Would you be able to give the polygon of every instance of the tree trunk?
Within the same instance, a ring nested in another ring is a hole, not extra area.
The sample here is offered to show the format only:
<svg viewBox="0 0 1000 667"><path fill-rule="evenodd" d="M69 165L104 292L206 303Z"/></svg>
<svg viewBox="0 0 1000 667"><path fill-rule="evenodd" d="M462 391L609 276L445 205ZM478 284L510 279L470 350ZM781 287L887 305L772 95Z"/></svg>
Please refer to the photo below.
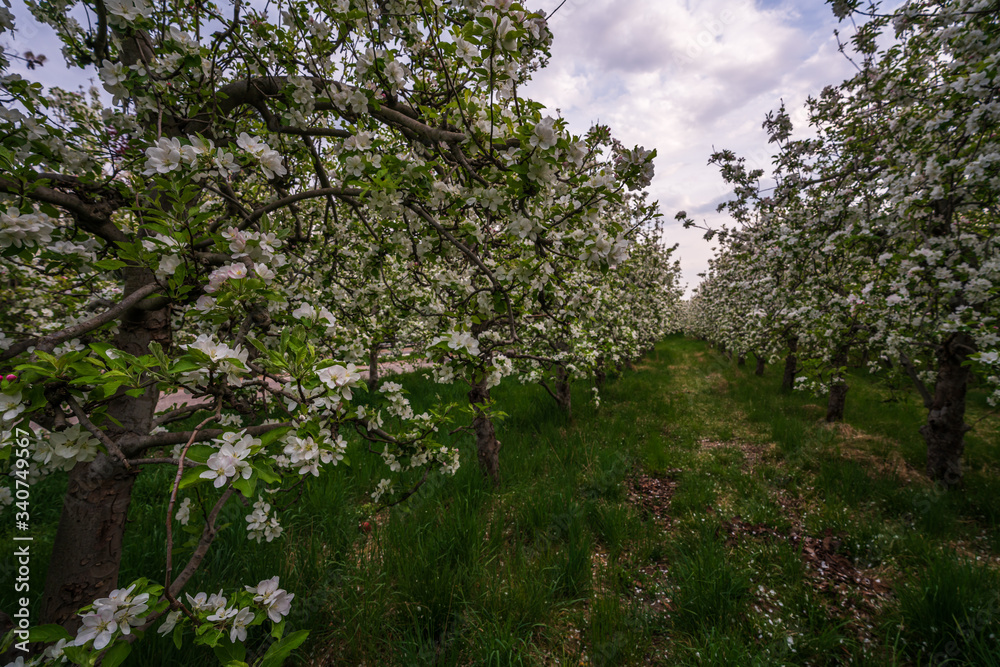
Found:
<svg viewBox="0 0 1000 667"><path fill-rule="evenodd" d="M606 379L605 363L603 358L598 358L595 370L595 384L599 389L604 386Z"/></svg>
<svg viewBox="0 0 1000 667"><path fill-rule="evenodd" d="M846 397L849 387L842 379L836 379L832 382L829 394L827 411L825 420L829 423L843 421L846 401Z"/></svg>
<svg viewBox="0 0 1000 667"><path fill-rule="evenodd" d="M373 342L369 351L369 364L367 385L370 392L376 389L379 379L379 346L377 342Z"/></svg>
<svg viewBox="0 0 1000 667"><path fill-rule="evenodd" d="M761 356L755 353L756 364L755 373L756 376L763 376L765 369L765 359Z"/></svg>
<svg viewBox="0 0 1000 667"><path fill-rule="evenodd" d="M965 400L970 369L964 363L975 350L973 338L966 333L954 333L938 350L938 373L927 422L920 430L927 447L927 474L931 479L941 482L948 488L959 487L962 482L961 462L964 451L964 434L971 428L964 422Z"/></svg>
<svg viewBox="0 0 1000 667"><path fill-rule="evenodd" d="M53 547L43 596L42 611L43 623L61 624L74 635L79 627L78 609L107 594L117 586L123 539L134 476L118 461L101 453L93 462L77 464L69 474L68 485Z"/></svg>
<svg viewBox="0 0 1000 667"><path fill-rule="evenodd" d="M787 342L789 351L786 357L781 388L785 392L789 392L793 390L797 365L797 359L796 355L798 343L797 337L790 337Z"/></svg>
<svg viewBox="0 0 1000 667"><path fill-rule="evenodd" d="M71 472L54 543L43 596L42 623L59 623L74 635L79 626L78 609L109 593L117 586L123 539L134 476L114 454L99 454L93 462L77 464ZM136 453L128 448L129 439L149 434L159 393L154 384L138 397L129 397L121 389L108 406L109 421L103 425L105 433L124 450L126 456ZM149 343L156 339L166 350L170 344L170 307L154 311L133 309L124 315L115 338L116 347L136 356L149 354ZM126 269L125 296L154 278L146 269Z"/></svg>
<svg viewBox="0 0 1000 667"><path fill-rule="evenodd" d="M568 418L572 419L571 392L571 382L568 371L561 365L556 367L556 398L560 407L565 413Z"/></svg>
<svg viewBox="0 0 1000 667"><path fill-rule="evenodd" d="M477 454L481 472L491 480L494 486L499 486L500 480L499 461L500 441L496 438L494 426L488 415L479 408L474 406L474 417L472 425L476 435ZM490 390L486 387L485 380L472 387L468 395L470 404L475 405L489 404L490 400Z"/></svg>
<svg viewBox="0 0 1000 667"><path fill-rule="evenodd" d="M847 348L842 348L837 351L832 361L834 369L828 400L828 406L825 421L829 423L843 421L847 393L849 388L840 369L847 364Z"/></svg>
<svg viewBox="0 0 1000 667"><path fill-rule="evenodd" d="M746 358L744 354L739 354L737 358L737 365L740 367L744 367L746 364Z"/></svg>

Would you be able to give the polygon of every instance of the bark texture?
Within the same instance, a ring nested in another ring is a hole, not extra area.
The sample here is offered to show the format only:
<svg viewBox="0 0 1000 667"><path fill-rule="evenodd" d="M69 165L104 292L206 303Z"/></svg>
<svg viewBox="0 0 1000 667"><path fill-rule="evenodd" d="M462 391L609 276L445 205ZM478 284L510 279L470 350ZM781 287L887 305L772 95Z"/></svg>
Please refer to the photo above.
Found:
<svg viewBox="0 0 1000 667"><path fill-rule="evenodd" d="M765 369L765 361L763 357L759 355L755 354L756 363L755 372L755 376L763 376Z"/></svg>
<svg viewBox="0 0 1000 667"><path fill-rule="evenodd" d="M133 474L115 454L101 454L91 462L78 464L70 473L54 544L43 597L42 623L58 623L74 634L79 626L78 609L107 594L117 586L125 526L134 478ZM154 385L137 397L127 396L122 389L108 406L109 420L101 426L107 435L128 456L134 453L129 447L129 442L140 436L149 435L159 394ZM137 357L149 353L149 342L156 340L166 349L170 343L169 308L147 311L134 308L124 315L115 338L115 346ZM126 269L126 295L152 280L152 274L143 269Z"/></svg>
<svg viewBox="0 0 1000 667"><path fill-rule="evenodd" d="M846 396L849 388L840 369L847 365L847 348L840 348L836 353L832 361L835 370L831 382L826 417L826 422L830 423L843 421L846 402Z"/></svg>
<svg viewBox="0 0 1000 667"><path fill-rule="evenodd" d="M568 417L572 419L571 390L571 383L569 375L563 366L558 366L556 370L556 390L555 395L559 406Z"/></svg>
<svg viewBox="0 0 1000 667"><path fill-rule="evenodd" d="M961 486L963 474L961 464L964 448L964 434L971 428L964 422L969 369L964 363L975 350L973 338L962 332L953 334L938 350L938 373L926 423L920 430L927 446L927 475L950 488Z"/></svg>
<svg viewBox="0 0 1000 667"><path fill-rule="evenodd" d="M496 436L494 426L488 415L479 408L474 408L473 429L476 435L477 454L481 472L490 479L494 486L499 486L500 480L499 455L501 444ZM484 381L474 386L468 394L470 404L477 405L489 403L490 399L490 392Z"/></svg>
<svg viewBox="0 0 1000 667"><path fill-rule="evenodd" d="M798 345L798 341L797 337L790 337L787 342L789 351L786 357L781 388L785 392L789 392L793 390L797 366L797 358L796 354Z"/></svg>
<svg viewBox="0 0 1000 667"><path fill-rule="evenodd" d="M78 609L117 587L125 526L134 478L121 464L101 453L93 462L77 464L71 472L50 560L43 597L42 612L43 623L57 623L74 634L79 627Z"/></svg>
<svg viewBox="0 0 1000 667"><path fill-rule="evenodd" d="M846 396L848 392L848 385L841 379L836 379L832 382L828 398L828 405L825 420L830 423L843 421L846 402Z"/></svg>
<svg viewBox="0 0 1000 667"><path fill-rule="evenodd" d="M379 346L377 343L373 343L369 351L369 363L367 385L370 392L376 389L379 379Z"/></svg>

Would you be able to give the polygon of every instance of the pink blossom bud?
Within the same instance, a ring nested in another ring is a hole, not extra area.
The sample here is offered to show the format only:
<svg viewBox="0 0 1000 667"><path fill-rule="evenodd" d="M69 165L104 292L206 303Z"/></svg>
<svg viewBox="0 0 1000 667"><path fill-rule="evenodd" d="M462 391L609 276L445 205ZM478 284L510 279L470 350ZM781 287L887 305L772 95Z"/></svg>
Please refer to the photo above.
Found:
<svg viewBox="0 0 1000 667"><path fill-rule="evenodd" d="M9 374L4 378L8 381L12 382L17 380L17 376L13 374Z"/></svg>

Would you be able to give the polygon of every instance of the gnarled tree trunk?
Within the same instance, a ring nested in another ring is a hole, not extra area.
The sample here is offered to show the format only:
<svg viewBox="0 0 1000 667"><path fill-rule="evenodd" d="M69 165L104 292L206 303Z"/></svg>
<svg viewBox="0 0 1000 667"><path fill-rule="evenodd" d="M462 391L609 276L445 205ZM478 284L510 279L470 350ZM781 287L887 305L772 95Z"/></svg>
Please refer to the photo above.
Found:
<svg viewBox="0 0 1000 667"><path fill-rule="evenodd" d="M927 473L929 477L951 488L960 486L962 482L961 462L964 451L964 435L970 428L964 420L966 406L965 402L970 368L963 364L975 350L975 341L967 334L959 332L952 335L938 350L938 373L933 396L930 403L927 423L920 430L927 446Z"/></svg>

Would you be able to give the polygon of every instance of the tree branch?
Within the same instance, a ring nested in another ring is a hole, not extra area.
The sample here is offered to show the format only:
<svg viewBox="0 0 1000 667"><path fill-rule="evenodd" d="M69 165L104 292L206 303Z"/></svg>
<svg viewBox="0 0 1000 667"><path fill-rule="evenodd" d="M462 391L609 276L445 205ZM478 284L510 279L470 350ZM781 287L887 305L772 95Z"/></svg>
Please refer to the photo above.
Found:
<svg viewBox="0 0 1000 667"><path fill-rule="evenodd" d="M900 354L900 360L907 374L913 382L922 399L925 408L930 409L933 405L933 398L930 394L926 386L920 378L912 362L906 354Z"/></svg>
<svg viewBox="0 0 1000 667"><path fill-rule="evenodd" d="M216 535L215 523L222 508L234 492L231 483L212 509L208 517L199 542L184 569L167 587L167 593L174 600L200 565Z"/></svg>
<svg viewBox="0 0 1000 667"><path fill-rule="evenodd" d="M0 353L0 361L11 358L25 351L32 346L43 352L50 352L60 343L93 330L116 319L143 299L159 289L159 284L151 283L138 288L125 297L116 305L91 319L40 338L25 339L16 343L6 350Z"/></svg>
<svg viewBox="0 0 1000 667"><path fill-rule="evenodd" d="M196 467L202 464L189 460L184 460L182 465L179 459L164 457L158 457L156 458L147 458L133 459L129 460L129 463L134 466L150 464L167 464L176 466L181 465L189 467Z"/></svg>
<svg viewBox="0 0 1000 667"><path fill-rule="evenodd" d="M185 443L194 435L194 442L201 442L219 437L227 431L220 429L207 429L198 431L160 433L141 437L129 443L130 450L137 453L150 448L170 446ZM251 436L260 435L279 428L292 426L291 422L282 422L248 427L244 431Z"/></svg>
<svg viewBox="0 0 1000 667"><path fill-rule="evenodd" d="M248 219L249 223L255 221L264 215L270 212L301 200L330 196L337 196L341 197L350 196L356 197L362 195L362 190L353 188L344 188L333 187L329 188L323 188L306 191L285 197L260 208L255 209L250 215Z"/></svg>
<svg viewBox="0 0 1000 667"><path fill-rule="evenodd" d="M490 269L464 244L449 232L416 202L403 202L407 207L416 213L427 222L464 254L487 276L496 291L503 295L507 306L509 323L512 339L517 340L512 307L509 296Z"/></svg>
<svg viewBox="0 0 1000 667"><path fill-rule="evenodd" d="M205 403L203 404L193 405L175 409L162 414L153 419L152 426L154 427L175 421L197 411L212 409L213 403Z"/></svg>
<svg viewBox="0 0 1000 667"><path fill-rule="evenodd" d="M78 420L81 425L89 431L105 446L108 451L116 457L124 464L125 468L131 470L130 464L127 458L121 450L104 431L92 423L82 408L71 395L67 394L64 399Z"/></svg>
<svg viewBox="0 0 1000 667"><path fill-rule="evenodd" d="M105 240L110 244L128 242L128 237L111 221L110 216L119 206L106 199L96 203L88 203L76 195L70 194L45 186L33 184L28 188L22 183L0 176L0 191L25 196L36 201L47 203L64 209L74 215L85 230ZM51 175L39 175L34 181L51 180Z"/></svg>

